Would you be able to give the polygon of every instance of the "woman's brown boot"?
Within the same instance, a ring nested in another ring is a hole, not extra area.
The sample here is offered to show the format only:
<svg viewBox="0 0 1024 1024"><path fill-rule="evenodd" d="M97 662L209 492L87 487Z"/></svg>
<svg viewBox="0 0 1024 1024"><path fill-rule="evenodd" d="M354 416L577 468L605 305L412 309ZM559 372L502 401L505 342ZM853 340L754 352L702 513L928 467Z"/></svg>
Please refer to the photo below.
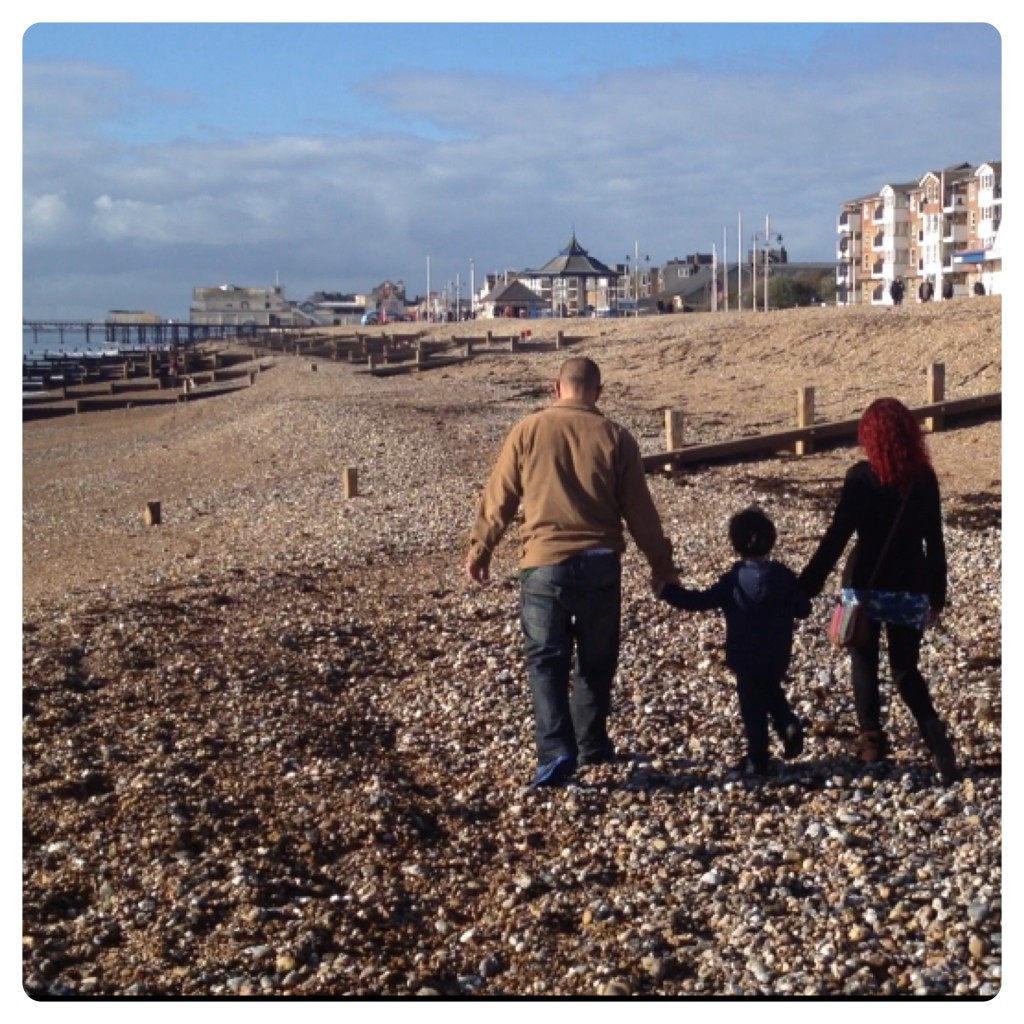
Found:
<svg viewBox="0 0 1024 1024"><path fill-rule="evenodd" d="M884 732L880 731L862 731L855 742L855 752L857 759L864 763L872 763L884 760L888 753L888 746Z"/></svg>

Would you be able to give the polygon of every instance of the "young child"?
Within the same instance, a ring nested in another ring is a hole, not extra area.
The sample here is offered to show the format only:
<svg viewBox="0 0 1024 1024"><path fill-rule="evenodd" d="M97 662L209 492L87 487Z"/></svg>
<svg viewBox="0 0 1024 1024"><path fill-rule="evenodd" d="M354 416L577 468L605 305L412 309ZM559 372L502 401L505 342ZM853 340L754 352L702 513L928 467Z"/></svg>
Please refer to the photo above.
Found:
<svg viewBox="0 0 1024 1024"><path fill-rule="evenodd" d="M770 518L757 508L749 508L734 515L729 522L729 539L740 559L707 590L692 590L667 582L660 587L659 597L675 607L691 611L722 609L726 621L725 662L735 675L738 699L747 742L747 754L736 768L745 774L766 774L769 767L769 718L782 739L785 758L796 758L803 750L803 730L782 689L791 659L794 620L808 617L812 606L792 570L768 557L777 538L776 528Z"/></svg>

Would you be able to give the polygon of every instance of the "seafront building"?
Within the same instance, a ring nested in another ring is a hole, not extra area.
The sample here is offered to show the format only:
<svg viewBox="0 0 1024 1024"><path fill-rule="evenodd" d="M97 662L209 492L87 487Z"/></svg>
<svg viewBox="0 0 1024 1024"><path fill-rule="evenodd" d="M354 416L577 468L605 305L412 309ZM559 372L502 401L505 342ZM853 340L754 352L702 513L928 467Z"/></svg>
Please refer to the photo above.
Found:
<svg viewBox="0 0 1024 1024"><path fill-rule="evenodd" d="M358 322L371 309L392 319L461 319L467 316L610 316L700 308L738 308L742 296L754 308L768 308L768 279L782 276L831 279L834 268L836 305L891 305L891 286L897 278L904 284L904 301L913 301L925 286L933 299L1002 293L1001 215L1002 207L1002 163L997 161L976 165L966 163L927 172L914 180L885 183L878 191L842 202L838 218L836 263L794 263L789 260L780 235L764 236L764 246L750 248L743 261L718 261L714 255L698 253L654 267L638 248L621 263L605 263L588 253L573 232L569 243L537 270L507 270L503 275L482 275L465 299L458 285L408 304L403 281L386 281L365 295L318 292L300 302L288 302L282 285L262 288L227 285L194 288L190 314L191 324L270 327L323 326ZM139 316L118 310L117 317L137 320Z"/></svg>
<svg viewBox="0 0 1024 1024"><path fill-rule="evenodd" d="M898 277L903 281L906 301L918 297L922 285L928 285L935 299L1002 292L1002 261L999 234L1002 204L1001 161L976 166L966 163L939 170L929 170L916 180L885 184L878 192L843 202L837 225L837 303L843 305L866 304L891 305L890 287Z"/></svg>
<svg viewBox="0 0 1024 1024"><path fill-rule="evenodd" d="M298 326L308 321L286 300L284 287L280 285L261 288L224 284L214 287L197 287L193 289L193 296L190 308L190 322L194 325L275 327Z"/></svg>

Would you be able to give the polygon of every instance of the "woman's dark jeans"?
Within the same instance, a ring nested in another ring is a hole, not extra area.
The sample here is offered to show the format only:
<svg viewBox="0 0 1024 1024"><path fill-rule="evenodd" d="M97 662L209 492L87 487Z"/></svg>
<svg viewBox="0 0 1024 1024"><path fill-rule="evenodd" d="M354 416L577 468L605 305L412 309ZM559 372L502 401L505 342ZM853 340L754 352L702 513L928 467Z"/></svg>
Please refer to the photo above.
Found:
<svg viewBox="0 0 1024 1024"><path fill-rule="evenodd" d="M922 729L926 721L937 716L927 684L918 668L922 632L915 628L887 623L888 658L894 686ZM881 622L872 619L866 646L851 650L851 672L856 712L861 731L882 731L879 673Z"/></svg>
<svg viewBox="0 0 1024 1024"><path fill-rule="evenodd" d="M619 655L621 592L621 566L618 554L577 555L563 563L524 571L521 575L521 622L525 645L526 667L533 700L538 763L544 764L562 755L599 755L608 749L607 721L611 702L611 689Z"/></svg>

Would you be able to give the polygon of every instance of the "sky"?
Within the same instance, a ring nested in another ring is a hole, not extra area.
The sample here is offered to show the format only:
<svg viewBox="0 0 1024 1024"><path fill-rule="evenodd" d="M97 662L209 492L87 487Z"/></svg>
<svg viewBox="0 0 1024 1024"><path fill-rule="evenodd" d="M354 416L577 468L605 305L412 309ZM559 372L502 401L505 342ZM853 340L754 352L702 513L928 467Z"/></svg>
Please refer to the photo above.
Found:
<svg viewBox="0 0 1024 1024"><path fill-rule="evenodd" d="M731 260L765 235L780 236L791 261L833 261L840 203L945 166L1002 159L1003 45L999 25L980 23L703 23L475 22L479 8L444 23L317 23L294 4L289 23L238 24L209 5L176 4L173 21L131 22L138 10L113 4L89 5L91 23L74 23L75 6L43 3L10 34L20 42L23 318L94 319L113 309L141 309L175 319L187 318L193 287L283 285L287 299L302 300L317 291L362 293L387 280L403 280L409 298L459 282L464 293L485 274L540 267L575 237L594 257L612 265L636 254L655 265L711 249Z"/></svg>

